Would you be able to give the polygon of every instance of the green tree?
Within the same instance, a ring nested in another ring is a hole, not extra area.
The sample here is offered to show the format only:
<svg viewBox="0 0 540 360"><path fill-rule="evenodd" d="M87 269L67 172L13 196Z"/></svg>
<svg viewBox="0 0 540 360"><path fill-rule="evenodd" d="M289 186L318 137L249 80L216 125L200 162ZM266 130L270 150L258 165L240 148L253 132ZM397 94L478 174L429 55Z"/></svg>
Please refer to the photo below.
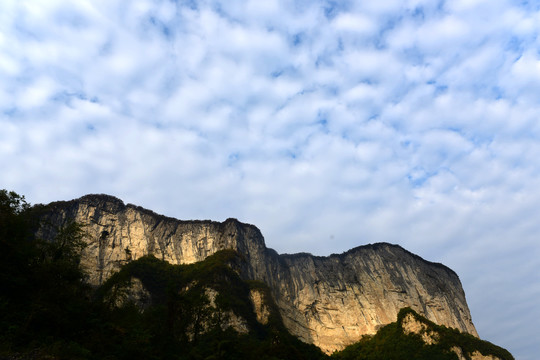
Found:
<svg viewBox="0 0 540 360"><path fill-rule="evenodd" d="M32 270L30 264L34 254L35 254L27 215L30 208L23 196L4 190L0 190L0 343L3 345L11 343L9 339L14 338L22 324L21 318L31 294L31 278Z"/></svg>
<svg viewBox="0 0 540 360"><path fill-rule="evenodd" d="M89 289L84 280L85 276L80 267L81 252L85 245L83 228L78 224L73 222L57 229L55 238L51 241L40 240L35 237L41 207L31 207L21 195L5 190L0 190L0 352L26 351L34 348L55 347L59 349L81 349L73 342L84 330L88 320L89 298Z"/></svg>

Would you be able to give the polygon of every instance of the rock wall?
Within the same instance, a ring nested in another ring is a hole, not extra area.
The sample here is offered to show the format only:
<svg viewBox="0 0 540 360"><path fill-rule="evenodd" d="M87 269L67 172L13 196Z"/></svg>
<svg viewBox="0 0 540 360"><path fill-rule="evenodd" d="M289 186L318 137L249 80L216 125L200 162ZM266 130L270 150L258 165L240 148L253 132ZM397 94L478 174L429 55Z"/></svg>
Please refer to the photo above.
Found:
<svg viewBox="0 0 540 360"><path fill-rule="evenodd" d="M273 250L266 248L262 234L255 226L241 223L234 219L229 219L222 223L211 221L183 221L163 216L130 204L126 205L119 199L105 195L88 195L76 200L52 203L46 206L38 233L42 238L53 239L56 228L72 220L82 223L88 236L82 263L89 274L89 283L96 285L101 284L125 263L150 253L173 264L187 264L197 262L222 249L236 249L247 261L240 270L242 278L265 281L271 289L285 324L289 331L304 341L318 346L329 353L359 340L363 334L373 334L380 327L396 320L399 309L408 306L435 323L453 327L477 336L458 276L450 269L442 265L428 262L396 245L378 244L358 247L343 254L320 258L309 254L279 255Z"/></svg>
<svg viewBox="0 0 540 360"><path fill-rule="evenodd" d="M290 273L287 292L291 300L279 302L279 306L287 315L284 320L287 327L304 340L318 344L328 351L338 350L358 340L364 334L373 334L382 326L396 321L399 310L404 307L409 307L436 323L459 329L477 336L458 276L451 270L441 265L427 262L398 246L387 244L375 244L354 249L344 254L327 257L316 257L308 255L283 256Z"/></svg>

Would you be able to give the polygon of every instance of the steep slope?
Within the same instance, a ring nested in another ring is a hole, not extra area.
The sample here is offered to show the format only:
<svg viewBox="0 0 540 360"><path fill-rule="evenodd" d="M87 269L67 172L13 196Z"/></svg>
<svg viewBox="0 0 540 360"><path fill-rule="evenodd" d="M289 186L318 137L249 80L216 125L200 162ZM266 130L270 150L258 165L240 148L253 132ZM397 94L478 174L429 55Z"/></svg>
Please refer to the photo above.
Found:
<svg viewBox="0 0 540 360"><path fill-rule="evenodd" d="M76 200L52 203L44 207L38 237L52 239L58 226L74 221L84 224L88 245L83 255L83 265L90 274L89 283L101 285L124 265L149 253L172 264L189 264L201 261L222 249L234 249L246 259L239 271L242 279L263 281L268 285L278 306L285 325L290 332L306 342L315 344L327 352L340 349L359 340L365 334L374 334L380 327L396 320L399 309L409 306L435 323L452 327L477 336L458 276L445 266L428 262L398 246L387 244L378 244L359 247L340 255L317 257L309 254L279 255L271 249L266 248L262 234L255 226L243 224L234 219L229 219L222 223L210 221L183 221L162 216L107 195L88 195Z"/></svg>
<svg viewBox="0 0 540 360"><path fill-rule="evenodd" d="M375 244L354 249L344 254L327 257L315 257L307 255L284 256L290 275L291 282L287 293L292 297L290 303L281 303L282 309L287 310L286 324L294 334L300 334L303 339L311 339L316 344L323 344L324 349L337 350L358 340L364 334L373 334L380 327L394 321L400 309L409 306L436 323L459 329L477 336L470 315L460 281L456 274L444 266L427 262L397 246L386 244Z"/></svg>

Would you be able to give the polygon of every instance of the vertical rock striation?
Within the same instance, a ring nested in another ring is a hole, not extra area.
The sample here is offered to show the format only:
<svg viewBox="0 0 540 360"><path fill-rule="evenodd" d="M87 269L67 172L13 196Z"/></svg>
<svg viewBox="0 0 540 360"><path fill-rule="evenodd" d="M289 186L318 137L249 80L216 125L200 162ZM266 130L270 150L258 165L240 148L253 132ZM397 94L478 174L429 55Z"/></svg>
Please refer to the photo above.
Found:
<svg viewBox="0 0 540 360"><path fill-rule="evenodd" d="M459 329L477 336L458 276L452 271L442 265L428 262L398 246L387 244L376 244L356 248L340 255L332 255L328 257L316 257L304 254L283 256L289 273L286 293L291 298L279 303L281 309L289 315L283 318L288 328L304 340L317 344L327 351L338 350L358 340L364 334L373 334L383 325L396 321L399 310L404 307L409 307L436 323Z"/></svg>
<svg viewBox="0 0 540 360"><path fill-rule="evenodd" d="M240 270L242 278L263 281L270 287L285 324L290 332L306 342L315 344L327 352L338 350L360 339L363 334L373 334L380 327L396 320L399 309L408 306L433 322L455 328L477 336L458 276L447 267L426 261L396 245L380 244L361 246L339 255L320 257L308 254L278 255L274 250L266 248L262 234L255 226L241 223L233 218L222 223L211 221L182 221L156 214L151 211L130 204L126 205L115 197L104 195L88 195L76 200L52 203L45 207L38 235L45 239L53 239L55 228L73 220L83 224L88 236L82 263L89 275L89 282L94 285L100 285L124 264L149 253L173 264L187 264L200 261L220 250L235 249L246 261Z"/></svg>

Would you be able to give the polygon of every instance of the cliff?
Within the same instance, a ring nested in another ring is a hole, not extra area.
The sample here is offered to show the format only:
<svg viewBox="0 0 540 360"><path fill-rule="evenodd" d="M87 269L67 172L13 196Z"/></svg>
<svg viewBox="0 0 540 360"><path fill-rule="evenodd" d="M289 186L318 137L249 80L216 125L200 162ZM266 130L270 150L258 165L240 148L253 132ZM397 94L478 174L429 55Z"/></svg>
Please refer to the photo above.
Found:
<svg viewBox="0 0 540 360"><path fill-rule="evenodd" d="M166 217L106 195L88 195L72 201L51 203L44 208L38 235L45 239L53 239L57 228L73 220L84 225L88 245L83 254L82 263L89 275L89 282L94 285L100 285L127 263L149 254L173 264L189 264L201 261L220 250L234 249L246 260L238 270L242 279L263 281L269 286L285 325L290 332L306 342L315 344L328 353L358 341L365 334L373 334L382 326L396 321L399 310L408 306L434 323L454 328L477 336L458 276L447 267L426 261L396 245L380 244L361 246L343 254L320 258L309 254L280 255L265 246L263 235L255 226L241 223L233 218L222 223L211 221L183 221Z"/></svg>

